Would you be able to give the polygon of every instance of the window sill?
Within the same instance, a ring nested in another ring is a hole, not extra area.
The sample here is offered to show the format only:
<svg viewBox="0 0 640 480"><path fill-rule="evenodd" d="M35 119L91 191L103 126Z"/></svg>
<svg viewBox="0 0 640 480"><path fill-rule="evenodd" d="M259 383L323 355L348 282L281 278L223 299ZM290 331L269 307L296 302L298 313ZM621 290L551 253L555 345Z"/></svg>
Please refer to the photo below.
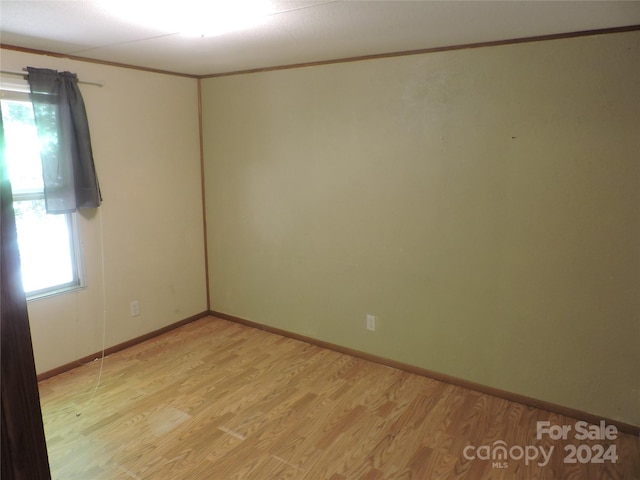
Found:
<svg viewBox="0 0 640 480"><path fill-rule="evenodd" d="M30 302L45 299L50 297L57 296L76 291L85 289L86 287L84 285L80 285L74 284L75 285L65 286L39 291L27 294L26 297L27 302Z"/></svg>

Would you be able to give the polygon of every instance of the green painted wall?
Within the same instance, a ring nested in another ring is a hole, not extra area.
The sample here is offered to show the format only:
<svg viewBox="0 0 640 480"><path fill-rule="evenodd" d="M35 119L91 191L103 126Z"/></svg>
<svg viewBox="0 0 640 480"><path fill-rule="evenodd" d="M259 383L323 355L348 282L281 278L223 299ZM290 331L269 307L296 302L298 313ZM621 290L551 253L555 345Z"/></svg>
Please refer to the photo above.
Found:
<svg viewBox="0 0 640 480"><path fill-rule="evenodd" d="M212 309L486 385L639 425L640 323L640 32L617 34L411 56L208 79L202 82L209 254ZM365 330L366 313L379 316L376 333Z"/></svg>

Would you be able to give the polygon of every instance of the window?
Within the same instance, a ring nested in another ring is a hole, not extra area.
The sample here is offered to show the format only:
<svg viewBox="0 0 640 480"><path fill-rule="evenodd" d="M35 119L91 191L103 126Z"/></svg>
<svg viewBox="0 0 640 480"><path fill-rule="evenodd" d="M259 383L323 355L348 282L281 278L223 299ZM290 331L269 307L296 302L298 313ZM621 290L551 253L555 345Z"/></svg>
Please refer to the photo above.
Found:
<svg viewBox="0 0 640 480"><path fill-rule="evenodd" d="M34 121L33 110L28 93L2 90L0 101L5 141L5 149L8 173L12 186L22 270L23 283L25 292L30 299L82 287L82 280L76 214L47 214L45 210L44 193L40 155L40 146Z"/></svg>

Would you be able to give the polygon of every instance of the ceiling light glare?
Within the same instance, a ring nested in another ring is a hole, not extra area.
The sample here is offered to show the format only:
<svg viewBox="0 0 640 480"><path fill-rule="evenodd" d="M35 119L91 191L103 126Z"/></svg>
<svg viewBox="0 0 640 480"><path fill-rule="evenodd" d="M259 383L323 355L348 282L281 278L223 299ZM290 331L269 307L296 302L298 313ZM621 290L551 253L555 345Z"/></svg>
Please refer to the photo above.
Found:
<svg viewBox="0 0 640 480"><path fill-rule="evenodd" d="M190 36L214 36L255 26L261 23L269 15L275 12L275 8L269 0L100 0L101 5L108 11L117 16L130 22L167 33L178 33Z"/></svg>

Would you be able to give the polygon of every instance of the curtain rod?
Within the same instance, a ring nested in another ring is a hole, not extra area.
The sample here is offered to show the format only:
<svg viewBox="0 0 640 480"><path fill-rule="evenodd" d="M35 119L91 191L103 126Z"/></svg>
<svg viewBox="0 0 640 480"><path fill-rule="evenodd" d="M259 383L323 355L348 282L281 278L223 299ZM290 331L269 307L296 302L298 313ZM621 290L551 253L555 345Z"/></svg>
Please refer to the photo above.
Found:
<svg viewBox="0 0 640 480"><path fill-rule="evenodd" d="M28 72L25 67L22 72L5 70L0 70L0 73L4 74L20 76L24 77L28 77ZM84 81L78 80L78 83L83 84L95 86L99 87L103 87L104 85L103 83Z"/></svg>

